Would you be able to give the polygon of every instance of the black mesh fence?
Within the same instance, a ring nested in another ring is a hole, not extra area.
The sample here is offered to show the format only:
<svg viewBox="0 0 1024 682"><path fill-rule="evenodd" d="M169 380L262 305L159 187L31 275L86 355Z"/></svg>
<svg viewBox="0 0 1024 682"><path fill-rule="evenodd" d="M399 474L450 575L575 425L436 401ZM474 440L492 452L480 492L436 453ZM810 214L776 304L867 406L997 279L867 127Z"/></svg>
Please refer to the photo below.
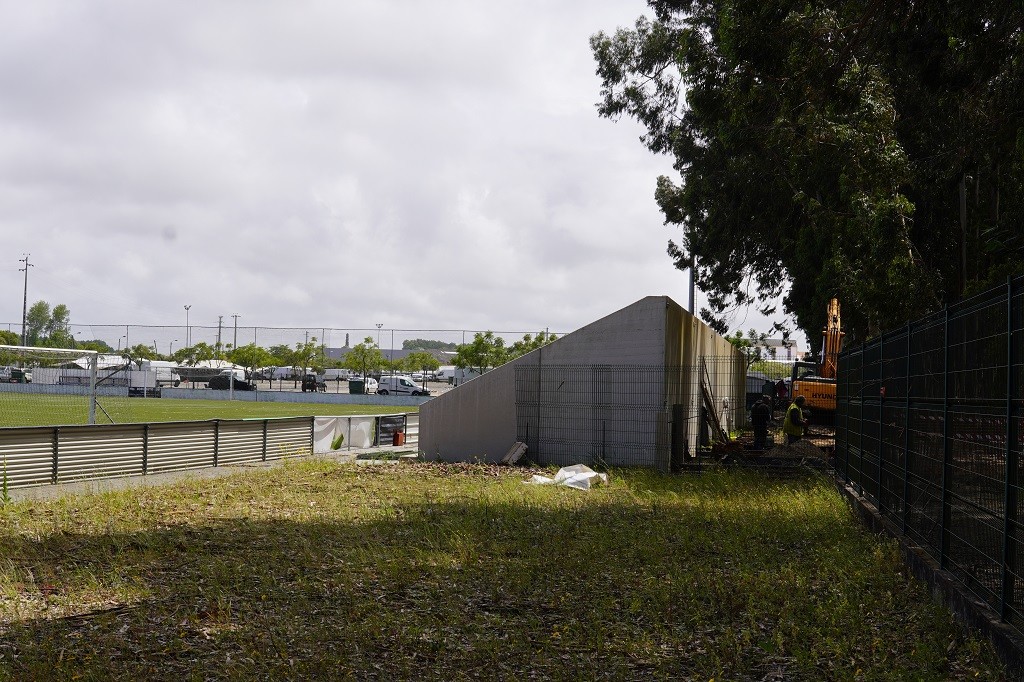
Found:
<svg viewBox="0 0 1024 682"><path fill-rule="evenodd" d="M835 465L840 475L876 504L879 510L965 585L966 589L998 611L1016 630L1024 632L1022 609L1024 557L1017 547L1021 539L1021 510L1022 392L1024 388L1024 277L904 327L866 344L845 350L840 357L837 402Z"/></svg>
<svg viewBox="0 0 1024 682"><path fill-rule="evenodd" d="M674 367L639 365L523 365L516 368L516 398L517 436L541 464L572 465L650 466L662 469L676 468L703 449L744 427L746 419L744 361L735 357L704 357L692 365Z"/></svg>

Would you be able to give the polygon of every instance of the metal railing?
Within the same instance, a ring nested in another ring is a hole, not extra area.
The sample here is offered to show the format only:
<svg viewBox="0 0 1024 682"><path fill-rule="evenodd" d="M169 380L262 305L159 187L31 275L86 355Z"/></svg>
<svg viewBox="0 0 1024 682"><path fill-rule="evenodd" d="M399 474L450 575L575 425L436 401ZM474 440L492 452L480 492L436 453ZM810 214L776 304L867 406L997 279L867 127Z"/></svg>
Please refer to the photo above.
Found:
<svg viewBox="0 0 1024 682"><path fill-rule="evenodd" d="M140 475L269 461L318 453L394 444L393 433L402 431L405 445L415 446L418 439L418 414L328 417L300 417L118 424L0 428L0 470L7 488L63 483L74 481Z"/></svg>
<svg viewBox="0 0 1024 682"><path fill-rule="evenodd" d="M861 346L845 350L840 357L837 402L835 463L838 473L877 506L878 511L957 578L969 592L992 607L1019 631L1024 631L1022 560L1018 547L1020 535L1020 459L1022 448L1022 390L1024 386L1024 277L908 325Z"/></svg>

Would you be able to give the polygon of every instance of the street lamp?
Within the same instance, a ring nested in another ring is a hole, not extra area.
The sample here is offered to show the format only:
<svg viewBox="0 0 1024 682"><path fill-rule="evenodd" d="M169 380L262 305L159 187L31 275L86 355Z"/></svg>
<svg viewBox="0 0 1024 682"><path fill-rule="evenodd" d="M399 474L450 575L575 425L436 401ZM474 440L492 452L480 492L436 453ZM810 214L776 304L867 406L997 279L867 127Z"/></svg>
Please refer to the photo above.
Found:
<svg viewBox="0 0 1024 682"><path fill-rule="evenodd" d="M168 356L172 356L173 354L173 343L177 342L178 340L179 339L175 339L170 342L169 347L169 351Z"/></svg>
<svg viewBox="0 0 1024 682"><path fill-rule="evenodd" d="M184 305L184 309L186 314L186 347L190 346L190 339L189 316L189 311L192 306L190 305Z"/></svg>

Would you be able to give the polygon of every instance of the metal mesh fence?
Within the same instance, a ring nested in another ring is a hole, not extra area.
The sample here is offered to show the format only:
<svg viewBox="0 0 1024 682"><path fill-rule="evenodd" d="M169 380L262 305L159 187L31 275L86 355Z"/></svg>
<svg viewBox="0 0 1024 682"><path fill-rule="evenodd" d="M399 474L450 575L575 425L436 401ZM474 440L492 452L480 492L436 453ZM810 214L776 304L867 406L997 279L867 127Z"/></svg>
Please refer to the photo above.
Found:
<svg viewBox="0 0 1024 682"><path fill-rule="evenodd" d="M638 365L524 365L516 368L516 398L517 436L540 463L562 466L580 463L617 466L651 466L667 470L681 465L687 458L696 456L700 449L746 426L744 361L733 357L705 357L693 365L673 367Z"/></svg>
<svg viewBox="0 0 1024 682"><path fill-rule="evenodd" d="M353 327L312 326L306 327L273 327L236 324L230 315L224 317L221 324L195 323L171 325L157 325L69 324L69 333L76 343L97 340L107 343L114 351L140 344L153 348L161 355L168 356L185 347L205 343L211 346L238 347L253 344L265 348L284 345L291 348L314 339L326 349L340 349L355 346L369 337L387 354L389 350L402 351L404 342L416 339L423 339L445 343L451 346L471 342L475 334L484 330L460 329L404 329L385 326ZM492 330L509 344L521 339L525 334L535 335L542 330ZM0 329L21 335L22 327L20 321L0 323ZM551 330L552 335L563 336L565 332Z"/></svg>
<svg viewBox="0 0 1024 682"><path fill-rule="evenodd" d="M1024 277L993 290L841 354L837 398L835 464L840 474L876 504L881 514L894 521L905 534L962 582L966 589L998 611L1017 631L1024 631L1021 576L1024 564L1017 547L1021 533L1020 457L1022 449L1022 390L1024 386Z"/></svg>

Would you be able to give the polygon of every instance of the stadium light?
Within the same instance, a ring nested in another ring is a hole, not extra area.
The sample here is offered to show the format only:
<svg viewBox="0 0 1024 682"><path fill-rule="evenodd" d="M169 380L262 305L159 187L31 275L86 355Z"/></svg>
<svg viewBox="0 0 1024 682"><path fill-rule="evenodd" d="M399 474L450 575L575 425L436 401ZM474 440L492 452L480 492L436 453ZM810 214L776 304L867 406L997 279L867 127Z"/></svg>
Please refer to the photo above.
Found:
<svg viewBox="0 0 1024 682"><path fill-rule="evenodd" d="M189 311L192 306L191 305L184 305L184 309L186 314L186 347L190 347L190 339L189 316Z"/></svg>

